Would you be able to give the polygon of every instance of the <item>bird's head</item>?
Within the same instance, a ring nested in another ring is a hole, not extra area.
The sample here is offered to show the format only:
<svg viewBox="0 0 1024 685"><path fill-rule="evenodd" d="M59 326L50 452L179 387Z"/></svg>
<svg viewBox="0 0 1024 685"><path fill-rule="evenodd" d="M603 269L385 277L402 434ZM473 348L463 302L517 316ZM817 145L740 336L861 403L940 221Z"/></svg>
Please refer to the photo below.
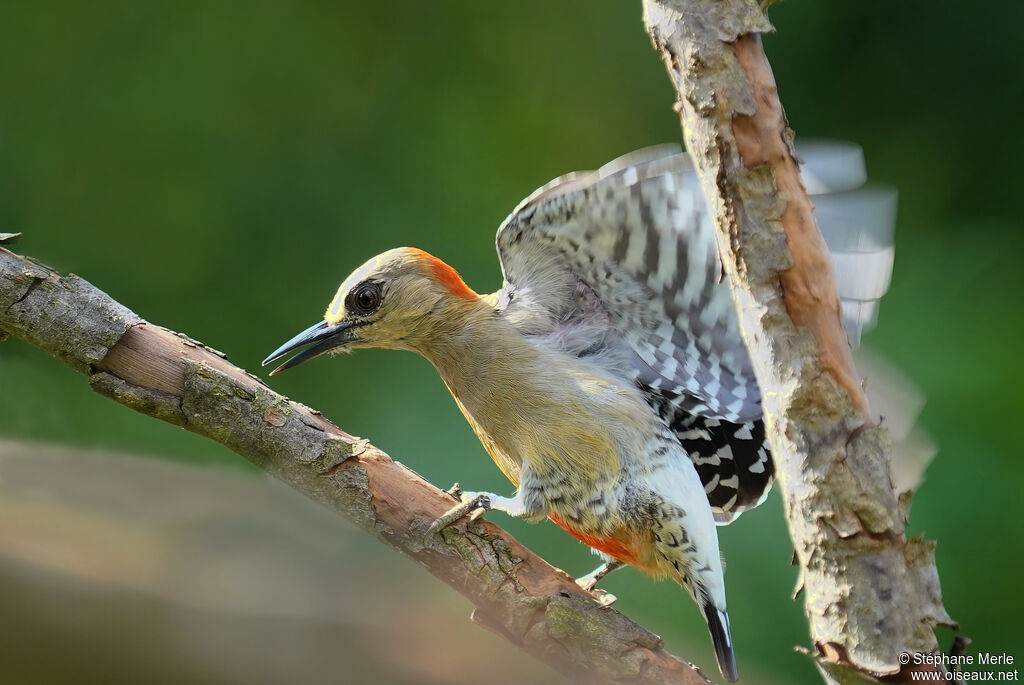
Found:
<svg viewBox="0 0 1024 685"><path fill-rule="evenodd" d="M386 348L422 351L456 315L475 304L479 299L452 268L436 257L416 248L397 248L381 254L364 263L343 281L322 320L297 335L273 352L263 363L265 365L301 347L309 346L274 369L271 375L323 354L360 348Z"/></svg>

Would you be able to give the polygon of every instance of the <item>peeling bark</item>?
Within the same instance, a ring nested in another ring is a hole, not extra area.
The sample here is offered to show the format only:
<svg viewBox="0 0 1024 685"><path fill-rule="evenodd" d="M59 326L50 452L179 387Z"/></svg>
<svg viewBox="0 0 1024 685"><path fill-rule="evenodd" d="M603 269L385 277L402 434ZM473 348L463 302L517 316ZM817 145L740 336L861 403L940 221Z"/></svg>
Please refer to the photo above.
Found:
<svg viewBox="0 0 1024 685"><path fill-rule="evenodd" d="M884 676L903 682L910 678L897 659L900 652L936 652L935 625L953 623L943 607L931 541L906 538L904 511L890 477L890 447L886 430L874 424L850 353L828 254L800 177L792 137L759 36L773 28L754 0L645 0L645 24L677 90L685 140L715 211L719 249L763 397L766 427L801 576L797 591L802 591L820 672L830 682L861 682Z"/></svg>
<svg viewBox="0 0 1024 685"><path fill-rule="evenodd" d="M90 386L98 393L142 413L214 439L311 498L341 514L383 542L409 557L476 605L473 620L570 677L591 681L703 685L709 682L698 669L664 650L661 639L611 608L604 608L562 571L556 570L490 521L460 522L427 540L425 536L429 524L453 505L453 499L367 442L347 434L317 412L276 393L256 377L229 363L223 355L189 338L147 322L79 277L58 275L53 270L0 248L0 330L33 344L89 377Z"/></svg>

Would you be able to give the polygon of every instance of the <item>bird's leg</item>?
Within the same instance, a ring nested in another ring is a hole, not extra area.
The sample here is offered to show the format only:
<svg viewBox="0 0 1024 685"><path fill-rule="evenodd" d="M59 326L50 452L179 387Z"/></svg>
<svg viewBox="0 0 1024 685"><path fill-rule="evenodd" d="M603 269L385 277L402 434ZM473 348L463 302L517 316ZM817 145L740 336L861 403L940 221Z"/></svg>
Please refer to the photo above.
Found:
<svg viewBox="0 0 1024 685"><path fill-rule="evenodd" d="M593 571L576 579L576 583L583 589L589 592L593 591L597 583L614 571L625 566L625 563L616 559L610 559L597 568Z"/></svg>
<svg viewBox="0 0 1024 685"><path fill-rule="evenodd" d="M616 559L609 558L606 562L593 571L579 578L575 581L580 588L596 596L601 606L609 606L617 600L616 596L608 592L596 588L596 584L609 574L614 571L625 566L625 563Z"/></svg>
<svg viewBox="0 0 1024 685"><path fill-rule="evenodd" d="M535 518L538 514L535 508L528 506L520 491L514 498L502 497L491 493L481 492L462 491L459 484L455 484L447 493L460 499L460 503L454 506L433 522L428 530L428 537L449 526L458 520L468 515L471 522L475 520L489 510L499 511L513 517L520 518Z"/></svg>

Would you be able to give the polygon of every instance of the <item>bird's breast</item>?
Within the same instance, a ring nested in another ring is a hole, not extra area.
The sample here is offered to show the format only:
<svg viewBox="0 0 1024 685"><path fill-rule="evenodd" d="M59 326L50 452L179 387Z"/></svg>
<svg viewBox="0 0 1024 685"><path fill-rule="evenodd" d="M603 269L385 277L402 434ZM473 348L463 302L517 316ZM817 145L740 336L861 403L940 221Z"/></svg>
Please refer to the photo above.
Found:
<svg viewBox="0 0 1024 685"><path fill-rule="evenodd" d="M500 357L485 365L466 363L456 373L442 374L460 408L487 451L508 478L519 486L524 464L529 465L529 471L545 485L559 484L563 490L582 491L599 487L611 487L619 478L622 459L643 449L655 417L630 384L600 374L575 358L535 351L518 359L513 355Z"/></svg>

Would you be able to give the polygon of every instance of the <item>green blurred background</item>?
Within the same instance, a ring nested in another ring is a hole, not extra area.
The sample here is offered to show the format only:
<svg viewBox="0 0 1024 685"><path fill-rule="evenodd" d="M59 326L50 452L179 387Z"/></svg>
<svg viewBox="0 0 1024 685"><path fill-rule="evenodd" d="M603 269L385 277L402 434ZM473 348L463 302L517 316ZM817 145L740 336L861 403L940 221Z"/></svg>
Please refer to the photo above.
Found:
<svg viewBox="0 0 1024 685"><path fill-rule="evenodd" d="M204 341L252 371L270 350L318 318L341 278L370 255L397 245L420 246L450 262L481 293L501 285L492 236L499 221L532 189L566 170L593 167L635 148L680 138L671 87L642 27L638 1L531 0L513 3L147 2L0 2L0 232L23 231L17 251L82 275L146 318ZM920 420L940 448L912 510L911 530L939 539L937 555L947 607L979 651L1009 651L1024 645L1018 613L1024 542L1024 467L1019 446L1024 368L1020 361L1022 239L1018 205L1024 70L1018 47L1021 3L787 1L770 9L778 33L764 39L791 123L799 137L837 137L864 145L870 180L896 186L900 193L896 269L877 327L864 341L903 368L929 399ZM369 351L304 366L271 384L373 442L440 486L458 480L472 489L509 491L428 364L409 354ZM82 378L22 342L0 344L0 436L152 455L257 477L241 459L212 442L133 413L91 393ZM809 643L800 605L788 598L796 578L778 497L721 532L740 669L750 682L818 683L810 663L791 648ZM713 658L698 613L677 587L651 582L630 569L606 581L624 611L714 674ZM494 519L552 562L578 576L595 563L585 549L552 526ZM464 600L414 571L405 592L435 595L439 606L466 613ZM351 548L373 565L409 564L359 538ZM49 671L16 661L22 678L47 681ZM53 637L42 624L34 628L43 643ZM100 608L92 631L105 630Z"/></svg>

